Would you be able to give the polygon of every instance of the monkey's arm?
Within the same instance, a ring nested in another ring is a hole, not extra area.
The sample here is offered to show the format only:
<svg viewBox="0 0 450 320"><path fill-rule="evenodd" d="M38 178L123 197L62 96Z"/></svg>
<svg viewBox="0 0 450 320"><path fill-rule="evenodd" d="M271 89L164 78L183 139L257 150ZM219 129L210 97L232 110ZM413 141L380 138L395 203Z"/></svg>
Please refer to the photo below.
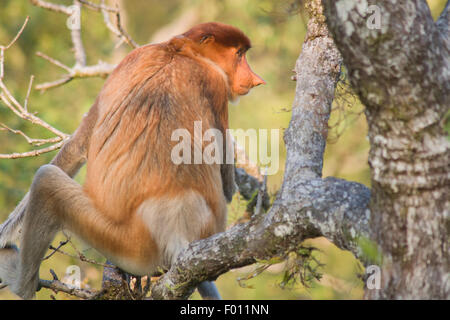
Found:
<svg viewBox="0 0 450 320"><path fill-rule="evenodd" d="M87 160L87 153L90 139L96 122L98 117L98 112L97 103L95 103L84 117L80 125L74 133L64 145L52 161L51 164L57 166L62 169L65 173L71 177L74 177Z"/></svg>
<svg viewBox="0 0 450 320"><path fill-rule="evenodd" d="M78 171L84 164L87 158L87 152L91 135L98 116L98 110L97 103L95 103L84 117L81 124L71 137L67 141L52 161L51 164L59 167L71 177L75 176ZM8 243L13 242L18 238L20 231L19 231L23 218L25 209L28 203L29 193L27 193L18 205L11 213L6 221L0 225L0 248L5 247Z"/></svg>
<svg viewBox="0 0 450 320"><path fill-rule="evenodd" d="M225 131L226 133L226 137L225 141L226 141L224 149L225 149L225 154L223 157L223 164L221 165L221 169L222 185L224 194L226 198L227 202L231 202L233 196L237 189L235 181L235 175L234 152L234 142L230 135L229 131ZM226 159L234 159L232 164L227 163Z"/></svg>
<svg viewBox="0 0 450 320"><path fill-rule="evenodd" d="M235 180L235 168L234 164L222 164L221 167L221 171L222 181L223 191L227 202L231 202L233 196L237 189L236 187Z"/></svg>

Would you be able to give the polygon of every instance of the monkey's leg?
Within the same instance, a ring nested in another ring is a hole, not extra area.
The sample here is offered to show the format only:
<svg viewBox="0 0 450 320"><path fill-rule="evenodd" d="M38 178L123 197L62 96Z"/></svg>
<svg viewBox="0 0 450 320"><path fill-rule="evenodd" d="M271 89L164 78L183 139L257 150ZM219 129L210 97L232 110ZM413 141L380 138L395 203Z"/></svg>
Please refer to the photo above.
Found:
<svg viewBox="0 0 450 320"><path fill-rule="evenodd" d="M199 292L203 299L208 300L221 300L221 297L216 286L214 282L204 281L199 284L197 288Z"/></svg>
<svg viewBox="0 0 450 320"><path fill-rule="evenodd" d="M99 212L92 203L91 199L84 193L81 186L73 180L58 167L51 165L44 165L37 171L30 190L29 203L25 213L18 277L16 281L11 287L12 291L24 298L32 298L38 285L39 267L49 245L59 229L65 228L73 232L101 252L107 252L110 259L118 257L126 266L130 265L131 270L135 265L146 267L145 263L135 262L138 257L148 258L148 252L146 244L150 242L146 236L144 227L134 220L129 222L115 223ZM126 254L138 252L131 257Z"/></svg>
<svg viewBox="0 0 450 320"><path fill-rule="evenodd" d="M78 171L85 163L87 155L87 150L94 125L97 119L97 102L92 107L87 115L85 115L80 126L70 138L65 143L59 152L51 162L51 164L59 167L71 177L75 176ZM29 198L29 193L27 193L17 206L10 214L7 220L2 224L0 224L0 256L1 254L1 248L6 247L8 244L16 241L19 235L19 231L21 226Z"/></svg>
<svg viewBox="0 0 450 320"><path fill-rule="evenodd" d="M53 179L58 183L59 181L58 177L47 177L50 171L44 166L37 171L30 189L27 205L24 212L24 223L23 227L19 261L15 281L10 284L10 290L25 299L30 299L33 297L38 285L39 275L39 267L44 256L50 244L59 228L59 221L51 214L55 207L53 192L47 185L48 180Z"/></svg>
<svg viewBox="0 0 450 320"><path fill-rule="evenodd" d="M17 247L13 245L8 245L0 250L0 289L13 283L17 276L17 271L19 260L19 256Z"/></svg>

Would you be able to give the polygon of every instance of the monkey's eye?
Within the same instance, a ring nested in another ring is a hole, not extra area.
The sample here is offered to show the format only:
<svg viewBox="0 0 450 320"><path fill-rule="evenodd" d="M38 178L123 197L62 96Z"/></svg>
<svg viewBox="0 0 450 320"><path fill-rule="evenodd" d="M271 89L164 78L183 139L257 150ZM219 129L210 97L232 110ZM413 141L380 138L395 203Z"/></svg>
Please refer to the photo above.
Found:
<svg viewBox="0 0 450 320"><path fill-rule="evenodd" d="M236 53L239 58L241 58L245 52L245 50L243 48L239 48L241 49L238 49Z"/></svg>

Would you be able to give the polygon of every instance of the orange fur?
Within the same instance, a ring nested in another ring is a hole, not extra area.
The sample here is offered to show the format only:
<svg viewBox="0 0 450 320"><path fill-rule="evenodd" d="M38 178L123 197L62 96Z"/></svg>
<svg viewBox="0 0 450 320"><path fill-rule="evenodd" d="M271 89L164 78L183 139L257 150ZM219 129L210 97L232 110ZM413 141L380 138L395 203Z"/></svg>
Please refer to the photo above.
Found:
<svg viewBox="0 0 450 320"><path fill-rule="evenodd" d="M0 249L0 255L9 257L9 262L0 261L0 274L19 296L29 299L33 296L38 283L38 270L43 257L56 232L63 227L73 232L104 254L109 260L127 272L138 275L151 274L160 266L168 266L189 242L210 236L225 229L227 201L231 201L234 190L234 164L175 164L171 157L172 149L180 142L170 140L175 129L187 129L191 135L191 159L195 158L195 149L203 150L210 142L195 143L194 123L201 120L202 132L215 128L222 134L223 142L222 158L226 158L226 131L228 127L228 100L247 93L253 87L265 82L252 72L245 58L245 53L251 46L247 37L237 28L217 23L200 24L187 32L164 43L144 46L133 51L124 59L109 77L88 115L52 163L41 167L35 175L23 213L23 229L20 254L16 250ZM86 159L88 164L86 181L83 187L71 179Z"/></svg>
<svg viewBox="0 0 450 320"><path fill-rule="evenodd" d="M175 198L194 190L203 198L214 216L196 236L203 238L224 230L226 217L226 203L222 182L220 165L196 164L173 165L171 158L171 151L176 142L171 141L171 133L177 128L186 128L194 138L194 121L201 121L203 132L211 128L218 128L224 135L228 125L228 114L227 99L247 93L250 88L264 82L251 71L245 59L239 52L245 52L251 45L247 37L238 29L218 23L210 23L197 26L184 34L161 44L144 46L131 52L114 71L105 84L97 101L98 119L93 131L88 151L88 168L84 190L89 196L98 210L116 224L130 225L129 234L136 234L138 229L147 240L152 242L152 234L143 225L136 212L147 199ZM130 256L129 248L119 243L107 243L104 249L122 256ZM155 255L148 253L147 258ZM109 228L107 223L104 228Z"/></svg>

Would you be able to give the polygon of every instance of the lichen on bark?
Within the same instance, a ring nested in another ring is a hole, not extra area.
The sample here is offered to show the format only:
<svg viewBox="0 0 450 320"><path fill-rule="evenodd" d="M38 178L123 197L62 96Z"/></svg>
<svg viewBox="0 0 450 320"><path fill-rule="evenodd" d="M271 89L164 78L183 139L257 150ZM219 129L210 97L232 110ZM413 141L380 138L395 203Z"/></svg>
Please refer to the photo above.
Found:
<svg viewBox="0 0 450 320"><path fill-rule="evenodd" d="M366 107L365 112L369 127L369 138L371 146L369 160L372 176L371 221L370 225L372 237L381 247L384 259L381 290L368 291L367 298L450 298L448 232L445 227L448 223L450 178L450 146L441 120L450 108L450 67L448 35L441 30L448 30L448 3L442 17L435 24L425 0L399 1L371 1L323 0L328 26L343 57L353 87ZM374 3L380 11L382 22L381 28L369 29L366 21L371 13L362 9ZM353 25L351 36L345 33L349 25Z"/></svg>

